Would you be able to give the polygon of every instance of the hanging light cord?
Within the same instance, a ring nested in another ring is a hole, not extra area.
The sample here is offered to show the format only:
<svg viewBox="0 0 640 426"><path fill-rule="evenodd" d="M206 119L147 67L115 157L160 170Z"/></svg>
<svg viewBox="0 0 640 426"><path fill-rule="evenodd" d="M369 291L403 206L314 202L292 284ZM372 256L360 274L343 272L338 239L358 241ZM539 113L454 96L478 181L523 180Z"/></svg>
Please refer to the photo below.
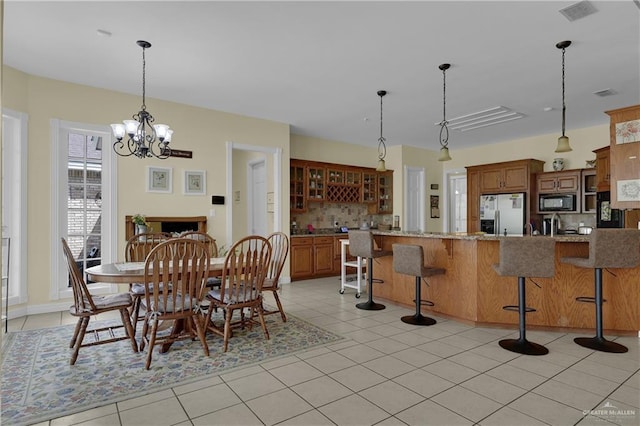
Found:
<svg viewBox="0 0 640 426"><path fill-rule="evenodd" d="M562 50L562 135L564 138L565 134L565 117L566 113L565 96L565 52L566 48L563 47Z"/></svg>
<svg viewBox="0 0 640 426"><path fill-rule="evenodd" d="M146 49L144 46L142 49L143 66L142 77L142 106L141 108L144 112L146 109L146 57L145 53Z"/></svg>
<svg viewBox="0 0 640 426"><path fill-rule="evenodd" d="M446 64L439 66L443 73L443 119L440 124L441 127L440 132L440 143L442 147L446 148L448 145L448 141L449 133L447 125L448 123L446 119L446 70L448 66L445 67Z"/></svg>
<svg viewBox="0 0 640 426"><path fill-rule="evenodd" d="M385 95L380 94L380 138L377 140L379 141L378 150L379 159L382 160L386 157L386 147L385 143L386 139L383 136L383 96Z"/></svg>

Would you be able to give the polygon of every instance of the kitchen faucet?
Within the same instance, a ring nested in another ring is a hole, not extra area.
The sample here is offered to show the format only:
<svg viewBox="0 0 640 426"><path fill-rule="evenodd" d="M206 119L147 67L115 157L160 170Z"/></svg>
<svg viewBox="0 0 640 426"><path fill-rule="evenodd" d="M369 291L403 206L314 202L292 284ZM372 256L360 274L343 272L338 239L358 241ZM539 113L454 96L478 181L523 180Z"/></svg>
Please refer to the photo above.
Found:
<svg viewBox="0 0 640 426"><path fill-rule="evenodd" d="M553 237L554 235L554 222L555 220L557 224L557 228L561 227L560 226L560 218L558 214L554 212L551 217L551 232L550 236Z"/></svg>

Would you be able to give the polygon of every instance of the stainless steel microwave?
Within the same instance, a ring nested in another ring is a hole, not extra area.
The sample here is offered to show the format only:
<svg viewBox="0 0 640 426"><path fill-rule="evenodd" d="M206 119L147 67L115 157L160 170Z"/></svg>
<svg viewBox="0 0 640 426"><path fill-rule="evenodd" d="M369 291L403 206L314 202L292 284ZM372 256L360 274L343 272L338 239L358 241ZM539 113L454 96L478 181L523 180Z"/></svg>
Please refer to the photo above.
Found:
<svg viewBox="0 0 640 426"><path fill-rule="evenodd" d="M539 211L560 212L573 212L577 211L577 198L576 194L569 193L565 194L539 194Z"/></svg>

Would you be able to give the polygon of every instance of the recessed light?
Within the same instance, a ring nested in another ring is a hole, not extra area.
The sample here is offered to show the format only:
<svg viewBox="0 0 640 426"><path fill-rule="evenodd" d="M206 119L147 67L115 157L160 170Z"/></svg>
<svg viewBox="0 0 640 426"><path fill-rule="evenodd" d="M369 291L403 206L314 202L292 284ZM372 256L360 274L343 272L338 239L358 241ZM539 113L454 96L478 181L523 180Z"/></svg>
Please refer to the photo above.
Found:
<svg viewBox="0 0 640 426"><path fill-rule="evenodd" d="M97 34L100 36L105 37L109 37L113 34L112 33L106 30L102 29L97 29Z"/></svg>

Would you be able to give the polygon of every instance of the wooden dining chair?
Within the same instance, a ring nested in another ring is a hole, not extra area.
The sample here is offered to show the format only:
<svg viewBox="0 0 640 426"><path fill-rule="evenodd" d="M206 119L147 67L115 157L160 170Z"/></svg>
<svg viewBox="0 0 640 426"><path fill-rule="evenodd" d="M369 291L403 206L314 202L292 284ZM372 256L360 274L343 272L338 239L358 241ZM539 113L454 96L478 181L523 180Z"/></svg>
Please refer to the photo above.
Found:
<svg viewBox="0 0 640 426"><path fill-rule="evenodd" d="M209 272L210 250L204 243L191 239L181 238L168 240L155 246L146 258L144 268L144 283L145 291L141 304L145 311L140 347L141 352L148 345L148 349L145 368L150 369L153 350L156 345L163 345L163 351L176 341L188 339L199 339L203 347L205 355L209 357L209 351L205 336L205 330L200 309L200 303L204 296L206 279ZM170 334L158 335L159 322L172 319L174 323Z"/></svg>
<svg viewBox="0 0 640 426"><path fill-rule="evenodd" d="M210 304L205 317L205 323L207 330L223 336L224 342L224 351L227 351L229 338L231 334L232 318L235 310L240 312L240 326L245 326L244 308L248 308L251 316L254 309L257 313L266 339L270 339L264 318L262 303L262 287L267 274L272 253L271 244L264 237L253 235L244 238L234 243L226 256L223 269L220 289L213 289L208 292L206 297ZM220 307L225 313L224 331L222 331L212 323L211 318L213 311ZM251 328L253 322L250 317L248 323Z"/></svg>
<svg viewBox="0 0 640 426"><path fill-rule="evenodd" d="M74 365L77 359L80 347L84 347L116 342L122 340L130 340L134 352L138 352L134 331L129 315L128 309L132 306L132 298L127 292L101 296L91 295L66 240L61 238L63 252L67 262L70 281L73 293L74 303L70 308L70 314L78 319L70 344L73 351L69 365ZM116 310L120 312L122 324L88 329L88 325L92 316L102 313ZM125 336L116 336L113 330L124 328ZM85 344L84 339L87 332L94 338ZM101 332L105 332L110 337L104 341L100 339Z"/></svg>
<svg viewBox="0 0 640 426"><path fill-rule="evenodd" d="M272 248L272 254L267 273L262 289L263 293L266 291L271 291L277 305L277 310L267 311L263 309L265 315L274 314L279 312L284 323L287 319L278 294L279 286L279 279L289 252L289 240L287 235L282 232L275 232L266 237Z"/></svg>
<svg viewBox="0 0 640 426"><path fill-rule="evenodd" d="M159 244L166 241L171 238L171 234L159 232L161 233L146 233L136 234L127 241L125 248L125 262L144 262L148 254ZM130 314L135 324L144 317L139 314L141 304L141 300L145 292L143 283L131 283L129 286L129 292L131 295L133 303Z"/></svg>
<svg viewBox="0 0 640 426"><path fill-rule="evenodd" d="M219 256L218 246L217 245L216 240L207 233L198 231L188 231L180 234L180 238L191 238L205 243L210 249L210 257L214 258ZM221 277L209 277L207 281L207 287L211 288L220 286L221 281Z"/></svg>

